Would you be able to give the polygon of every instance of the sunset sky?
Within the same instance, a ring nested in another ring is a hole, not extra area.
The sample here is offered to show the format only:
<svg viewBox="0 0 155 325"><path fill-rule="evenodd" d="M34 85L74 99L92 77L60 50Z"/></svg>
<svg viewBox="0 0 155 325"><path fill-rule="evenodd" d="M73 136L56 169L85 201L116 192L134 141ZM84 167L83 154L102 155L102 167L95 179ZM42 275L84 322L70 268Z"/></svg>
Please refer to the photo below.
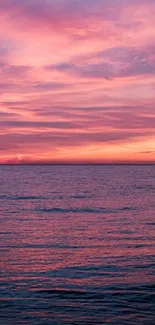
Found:
<svg viewBox="0 0 155 325"><path fill-rule="evenodd" d="M39 163L94 162L98 163L127 162L155 162L155 0L0 0L0 163Z"/></svg>

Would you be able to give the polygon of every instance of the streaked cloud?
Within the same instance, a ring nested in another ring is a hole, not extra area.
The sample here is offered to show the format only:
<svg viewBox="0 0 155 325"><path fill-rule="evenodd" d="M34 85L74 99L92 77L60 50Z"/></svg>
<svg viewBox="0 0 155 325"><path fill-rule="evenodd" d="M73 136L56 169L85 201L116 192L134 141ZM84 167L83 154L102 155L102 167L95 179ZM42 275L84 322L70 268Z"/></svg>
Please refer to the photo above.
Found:
<svg viewBox="0 0 155 325"><path fill-rule="evenodd" d="M20 151L24 161L35 161L41 157L47 161L81 161L94 161L94 157L99 161L155 161L155 59L155 31L154 22L155 4L154 0L125 0L121 1L113 0L33 0L1 0L0 6L0 140L1 162L10 161L15 161Z"/></svg>

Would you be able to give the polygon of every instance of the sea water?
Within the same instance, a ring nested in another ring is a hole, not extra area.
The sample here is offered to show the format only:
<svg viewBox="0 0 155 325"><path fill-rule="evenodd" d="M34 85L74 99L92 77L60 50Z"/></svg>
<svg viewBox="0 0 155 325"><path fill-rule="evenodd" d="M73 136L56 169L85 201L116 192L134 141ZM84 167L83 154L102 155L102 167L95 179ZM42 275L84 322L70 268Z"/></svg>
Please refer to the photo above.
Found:
<svg viewBox="0 0 155 325"><path fill-rule="evenodd" d="M5 325L63 325L67 324L72 325L88 324L155 325L155 165L88 165L74 166L70 165L48 166L13 166L0 166L0 324Z"/></svg>

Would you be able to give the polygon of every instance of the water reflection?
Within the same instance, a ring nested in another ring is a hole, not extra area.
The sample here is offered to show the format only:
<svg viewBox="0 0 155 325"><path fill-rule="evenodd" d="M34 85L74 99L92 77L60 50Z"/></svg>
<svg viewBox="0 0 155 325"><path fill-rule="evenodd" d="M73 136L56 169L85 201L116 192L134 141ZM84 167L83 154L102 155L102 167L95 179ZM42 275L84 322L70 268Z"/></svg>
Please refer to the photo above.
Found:
<svg viewBox="0 0 155 325"><path fill-rule="evenodd" d="M154 220L155 166L39 166L35 167L29 166L2 166L0 170L1 193L0 200L1 237L0 248L0 282L1 292L0 296L1 304L0 310L3 324L72 324L137 324L137 323L153 325L155 320L154 307L155 269L155 225Z"/></svg>

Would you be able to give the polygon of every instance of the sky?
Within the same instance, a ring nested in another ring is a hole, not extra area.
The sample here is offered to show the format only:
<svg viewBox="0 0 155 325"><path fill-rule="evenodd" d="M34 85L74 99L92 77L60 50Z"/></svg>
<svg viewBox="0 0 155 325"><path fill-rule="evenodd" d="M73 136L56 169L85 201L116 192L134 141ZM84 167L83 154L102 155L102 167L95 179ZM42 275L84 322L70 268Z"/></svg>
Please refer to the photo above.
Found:
<svg viewBox="0 0 155 325"><path fill-rule="evenodd" d="M30 0L0 0L0 7L0 163L118 163L155 163L155 26L154 22L155 10L155 0Z"/></svg>

